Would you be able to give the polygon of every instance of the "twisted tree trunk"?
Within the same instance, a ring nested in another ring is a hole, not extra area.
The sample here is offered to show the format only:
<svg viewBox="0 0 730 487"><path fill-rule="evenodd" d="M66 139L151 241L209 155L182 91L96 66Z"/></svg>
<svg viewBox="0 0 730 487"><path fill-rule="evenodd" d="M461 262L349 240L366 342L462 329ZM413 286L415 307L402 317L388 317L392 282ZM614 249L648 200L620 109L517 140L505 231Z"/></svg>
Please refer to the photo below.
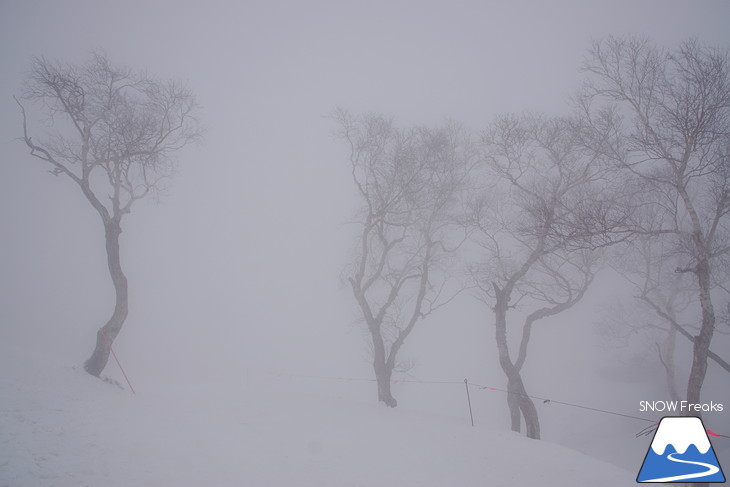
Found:
<svg viewBox="0 0 730 487"><path fill-rule="evenodd" d="M540 439L540 427L538 413L532 400L527 394L519 370L511 360L507 340L506 317L509 299L509 295L495 286L496 297L494 310L495 314L496 336L500 364L508 380L508 390L507 401L510 412L511 422L511 429L516 432L521 432L521 418L525 419L526 434L529 438Z"/></svg>
<svg viewBox="0 0 730 487"><path fill-rule="evenodd" d="M378 400L384 403L389 407L397 407L397 400L392 396L391 389L391 380L393 369L386 357L385 346L383 339L379 332L372 331L373 347L373 363L378 392Z"/></svg>
<svg viewBox="0 0 730 487"><path fill-rule="evenodd" d="M128 314L128 289L127 280L121 268L119 238L122 230L118 219L109 219L104 221L108 267L115 290L116 302L114 312L106 324L98 330L95 348L90 358L85 362L84 367L89 374L98 377L107 364L113 342L116 338Z"/></svg>

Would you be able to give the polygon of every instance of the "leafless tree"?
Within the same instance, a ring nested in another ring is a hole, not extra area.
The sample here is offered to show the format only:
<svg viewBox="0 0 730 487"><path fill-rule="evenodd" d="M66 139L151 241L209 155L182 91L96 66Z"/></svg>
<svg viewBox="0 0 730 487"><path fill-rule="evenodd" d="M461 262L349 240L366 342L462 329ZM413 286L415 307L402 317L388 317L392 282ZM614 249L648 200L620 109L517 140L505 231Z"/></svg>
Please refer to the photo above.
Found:
<svg viewBox="0 0 730 487"><path fill-rule="evenodd" d="M691 281L687 275L676 273L677 261L657 239L649 235L639 235L626 246L620 246L610 258L611 264L633 287L633 297L630 302L617 299L599 322L599 332L607 343L624 348L636 343L647 363L658 362L663 368L669 397L675 401L682 398L677 388L677 364L675 358L677 334L681 332L691 337L699 328L692 323L683 320L690 315L694 305Z"/></svg>
<svg viewBox="0 0 730 487"><path fill-rule="evenodd" d="M664 370L669 397L676 401L683 398L677 388L676 376L678 366L675 359L676 337L680 334L691 342L699 331L699 325L693 317L699 308L695 283L687 273L677 273L676 269L684 257L673 252L670 241L660 236L639 234L626 246L620 246L611 258L612 265L633 287L634 303L615 302L610 313L600 321L599 331L608 343L628 347L632 342L641 341L643 346L641 351L642 355L652 354ZM712 350L708 348L708 359L713 361L727 372L730 372L730 364ZM718 327L716 333L728 333ZM718 284L715 291L725 287ZM718 299L720 295L714 292Z"/></svg>
<svg viewBox="0 0 730 487"><path fill-rule="evenodd" d="M647 38L609 38L593 43L583 67L588 76L579 101L590 124L599 119L605 120L609 113L622 137L622 144L604 148L619 168L632 177L641 197L636 203L648 217L636 221L637 233L652 236L680 262L674 272L692 274L695 279L694 291L701 315L698 335L682 334L693 342L694 352L687 388L687 401L698 404L707 368L710 346L716 326L716 313L712 289L715 282L726 280L720 261L728 255L730 196L730 95L728 49L707 47L694 40L687 41L671 51L654 46Z"/></svg>
<svg viewBox="0 0 730 487"><path fill-rule="evenodd" d="M407 129L399 128L390 120L376 115L353 116L340 109L334 114L340 129L339 135L349 146L353 180L362 204L358 217L360 230L353 259L343 273L352 291L372 342L373 364L378 390L378 399L391 408L398 404L391 392L391 379L399 351L417 323L453 299L459 288L450 285L448 269L450 261L464 239L464 233L455 228L455 212L459 211L460 197L468 182L469 174L475 160L475 152L467 136L457 125L449 124L436 128L416 127Z"/></svg>
<svg viewBox="0 0 730 487"><path fill-rule="evenodd" d="M25 106L18 100L23 120L23 138L32 156L44 161L52 174L65 177L76 185L101 218L104 227L108 265L116 296L115 310L107 323L98 330L95 349L84 365L88 373L98 377L107 364L112 344L120 331L128 313L128 283L121 266L119 241L123 217L130 212L134 203L159 191L165 180L172 175L174 166L173 154L201 136L201 130L195 116L196 104L194 96L188 89L174 82L161 82L133 70L112 65L104 54L94 53L86 63L75 65L52 62L44 58L35 58L24 84L23 99L35 103L45 116L46 130L32 138Z"/></svg>
<svg viewBox="0 0 730 487"><path fill-rule="evenodd" d="M495 334L500 364L508 381L508 403L513 431L519 431L524 417L527 437L540 439L540 427L537 409L529 396L521 374L526 358L533 325L540 320L560 314L579 302L594 279L597 254L593 249L610 243L610 228L618 228L625 217L624 210L611 193L616 181L611 181L600 154L587 149L580 125L573 119L527 115L498 117L484 135L485 159L483 183L472 203L472 220L480 256L470 267L472 278L480 290L480 296L494 312ZM516 356L510 352L508 338L515 321L521 322L520 346Z"/></svg>

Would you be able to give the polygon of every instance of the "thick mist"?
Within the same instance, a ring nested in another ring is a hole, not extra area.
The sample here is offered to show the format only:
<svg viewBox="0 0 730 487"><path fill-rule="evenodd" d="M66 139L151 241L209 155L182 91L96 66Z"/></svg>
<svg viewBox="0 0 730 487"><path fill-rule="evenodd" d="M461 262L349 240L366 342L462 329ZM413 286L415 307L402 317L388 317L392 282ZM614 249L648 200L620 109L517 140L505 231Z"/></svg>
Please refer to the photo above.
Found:
<svg viewBox="0 0 730 487"><path fill-rule="evenodd" d="M356 303L341 273L355 251L359 203L348 163L348 146L335 136L334 108L393 117L400 124L435 125L451 119L477 134L498 114L532 112L559 115L565 113L584 76L578 71L591 41L610 35L643 35L668 48L691 36L711 45L730 46L730 4L721 1L501 2L213 2L0 2L0 146L2 153L0 168L0 341L17 350L17 369L44 358L79 367L93 349L96 330L105 323L115 303L105 257L102 223L75 186L32 158L22 140L21 114L15 101L34 55L71 63L84 61L93 49L105 53L111 60L161 79L181 79L196 95L205 132L202 143L180 150L176 174L160 198L141 201L126 218L121 240L122 264L128 277L130 314L113 347L139 394L171 385L242 384L288 373L291 387L377 402L373 383L305 382L313 377L373 378L371 359ZM564 314L536 324L524 376L533 395L639 416L639 400L665 399L660 366L637 364L628 349L606 349L595 330L613 295L631 295L614 271L605 269L580 303ZM506 387L494 343L493 313L467 291L418 326L401 352L414 366L397 379L472 382L498 388ZM592 454L629 470L640 460L643 444L623 452L594 445L583 431L620 432L628 443L645 424L540 403L544 439ZM397 393L404 408L466 417L464 392L407 384ZM473 390L477 422L507 431L509 417L503 393ZM728 375L711 363L702 394L730 406ZM692 347L680 341L677 359L687 371ZM716 335L712 348L727 359L728 335ZM730 435L728 413L714 416L716 429ZM117 364L111 360L104 373L123 383ZM42 134L42 118L29 118L29 127ZM717 446L726 459L730 448L726 440ZM686 371L678 381L686 389Z"/></svg>

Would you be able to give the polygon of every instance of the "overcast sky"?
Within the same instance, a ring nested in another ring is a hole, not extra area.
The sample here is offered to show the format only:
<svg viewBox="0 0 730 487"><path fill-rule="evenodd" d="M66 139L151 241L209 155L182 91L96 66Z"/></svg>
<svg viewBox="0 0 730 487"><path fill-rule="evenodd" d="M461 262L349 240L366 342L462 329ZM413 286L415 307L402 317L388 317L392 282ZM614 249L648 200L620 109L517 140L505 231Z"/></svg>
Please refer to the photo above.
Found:
<svg viewBox="0 0 730 487"><path fill-rule="evenodd" d="M202 107L200 117L207 129L204 145L180 152L178 176L160 203L140 203L125 222L121 257L130 282L130 316L115 346L135 375L152 381L173 377L177 370L204 375L253 367L320 372L338 367L349 373L368 374L364 341L353 323L356 304L338 280L356 229L347 223L357 209L344 145L331 136L335 124L326 116L336 107L387 114L404 123L437 123L449 117L477 131L498 113L525 111L560 113L580 81L579 64L591 40L609 35L643 34L668 47L692 35L708 43L730 46L730 1L484 1L480 2L388 1L194 2L0 1L0 339L17 339L23 345L44 333L69 362L81 363L92 350L95 330L107 320L113 305L100 220L70 181L52 177L16 138L21 134L20 114L13 100L33 55L71 62L83 61L91 50L105 51L113 62L147 70L152 76L182 80L195 92ZM483 307L465 300L450 314L441 314L423 330L416 330L413 345L440 344L440 353L403 349L421 362L424 371L460 374L497 366L493 358L480 356L480 351L494 348Z"/></svg>

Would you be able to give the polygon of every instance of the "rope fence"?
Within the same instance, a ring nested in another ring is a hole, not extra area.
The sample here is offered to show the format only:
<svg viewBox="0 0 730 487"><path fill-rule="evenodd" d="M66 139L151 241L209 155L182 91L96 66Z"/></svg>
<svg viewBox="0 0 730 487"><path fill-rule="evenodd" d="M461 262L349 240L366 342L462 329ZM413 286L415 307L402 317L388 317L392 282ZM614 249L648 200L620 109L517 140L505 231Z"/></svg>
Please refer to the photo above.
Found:
<svg viewBox="0 0 730 487"><path fill-rule="evenodd" d="M601 414L610 415L640 421L653 423L636 434L636 437L647 435L652 433L658 425L658 421L643 417L636 416L607 409L599 408L571 402L556 400L549 398L507 391L507 389L471 382L466 379L461 381L435 380L393 379L390 384L395 385L401 383L433 384L466 385L466 393L473 425L473 416L471 410L471 400L468 387L472 386L480 390L494 391L527 397L534 400L541 401L545 404L553 404L581 409ZM376 379L368 378L359 378L309 375L266 371L265 374L283 377L291 377L351 382L376 382ZM730 438L729 435L720 434L708 429L707 433L712 436L717 437Z"/></svg>

